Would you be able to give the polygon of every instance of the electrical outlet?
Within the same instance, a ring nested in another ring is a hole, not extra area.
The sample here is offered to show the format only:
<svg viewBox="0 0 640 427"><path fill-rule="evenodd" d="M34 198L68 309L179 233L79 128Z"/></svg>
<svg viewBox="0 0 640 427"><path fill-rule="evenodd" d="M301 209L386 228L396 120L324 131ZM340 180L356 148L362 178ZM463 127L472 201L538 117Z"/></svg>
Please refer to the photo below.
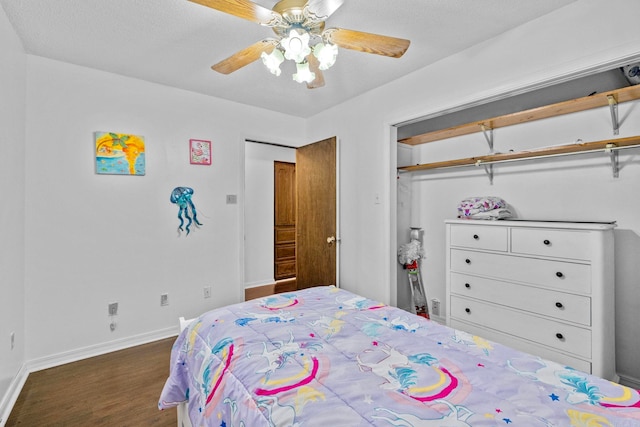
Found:
<svg viewBox="0 0 640 427"><path fill-rule="evenodd" d="M118 307L118 303L116 302L112 303L109 303L108 307L108 311L109 315L114 316L112 315L117 315Z"/></svg>
<svg viewBox="0 0 640 427"><path fill-rule="evenodd" d="M13 350L15 346L15 332L11 332L10 335L10 346L11 350Z"/></svg>
<svg viewBox="0 0 640 427"><path fill-rule="evenodd" d="M211 297L211 286L205 286L203 289L203 294L205 299Z"/></svg>
<svg viewBox="0 0 640 427"><path fill-rule="evenodd" d="M237 204L237 195L233 194L229 194L231 195L226 195L226 203L229 204Z"/></svg>
<svg viewBox="0 0 640 427"><path fill-rule="evenodd" d="M431 300L432 306L432 314L435 316L439 316L440 314L440 301L437 299L435 298Z"/></svg>
<svg viewBox="0 0 640 427"><path fill-rule="evenodd" d="M169 305L168 296L168 294L164 293L166 294L161 294L160 303L161 306L165 306Z"/></svg>

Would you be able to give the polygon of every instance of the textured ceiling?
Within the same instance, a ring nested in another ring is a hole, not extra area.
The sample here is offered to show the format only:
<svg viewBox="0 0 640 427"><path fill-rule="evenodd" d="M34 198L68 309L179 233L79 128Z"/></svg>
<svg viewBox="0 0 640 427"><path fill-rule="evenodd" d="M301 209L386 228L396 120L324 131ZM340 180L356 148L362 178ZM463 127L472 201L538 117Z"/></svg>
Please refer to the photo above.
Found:
<svg viewBox="0 0 640 427"><path fill-rule="evenodd" d="M437 61L575 1L568 0L347 0L328 20L327 27L338 27L410 39L411 44L406 54L398 59L341 49L336 64L324 73L326 86L311 90L292 80L293 64L283 64L281 77L272 76L259 60L229 75L220 74L211 70L210 66L261 39L274 36L271 29L185 0L0 0L2 6L22 41L27 53L149 81L302 117L309 117L323 110ZM258 4L271 9L275 0L257 0Z"/></svg>

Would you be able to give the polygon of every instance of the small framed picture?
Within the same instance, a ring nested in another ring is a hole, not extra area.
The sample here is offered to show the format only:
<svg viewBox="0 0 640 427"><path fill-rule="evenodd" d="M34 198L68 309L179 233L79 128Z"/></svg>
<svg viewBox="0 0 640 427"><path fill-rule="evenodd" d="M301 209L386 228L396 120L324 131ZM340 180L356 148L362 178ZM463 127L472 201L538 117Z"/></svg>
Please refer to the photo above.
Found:
<svg viewBox="0 0 640 427"><path fill-rule="evenodd" d="M211 141L192 139L190 139L190 163L198 165L211 165L212 160L211 151Z"/></svg>

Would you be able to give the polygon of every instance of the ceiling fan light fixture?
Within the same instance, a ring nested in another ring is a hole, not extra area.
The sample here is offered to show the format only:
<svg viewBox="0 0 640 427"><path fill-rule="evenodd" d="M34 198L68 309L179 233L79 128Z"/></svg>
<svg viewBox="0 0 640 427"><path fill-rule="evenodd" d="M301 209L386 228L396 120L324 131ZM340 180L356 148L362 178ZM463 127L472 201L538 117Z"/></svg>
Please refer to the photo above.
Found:
<svg viewBox="0 0 640 427"><path fill-rule="evenodd" d="M284 61L284 57L282 51L276 48L269 54L262 52L261 56L263 64L265 65L270 72L276 76L280 76L281 72L280 66Z"/></svg>
<svg viewBox="0 0 640 427"><path fill-rule="evenodd" d="M313 49L313 54L318 60L320 64L318 68L323 71L328 69L335 64L338 53L338 49L337 45L332 44L328 43L327 44L320 42L315 45Z"/></svg>
<svg viewBox="0 0 640 427"><path fill-rule="evenodd" d="M311 54L311 49L309 46L310 37L309 33L303 30L300 30L292 29L287 37L280 40L280 46L285 50L284 57L289 60L292 60L297 63L300 63L304 61L307 55Z"/></svg>
<svg viewBox="0 0 640 427"><path fill-rule="evenodd" d="M297 73L292 76L295 81L299 83L311 83L316 77L315 73L310 71L308 62L296 63Z"/></svg>
<svg viewBox="0 0 640 427"><path fill-rule="evenodd" d="M319 88L325 85L323 71L333 66L337 60L338 48L397 58L403 56L410 44L410 40L342 28L326 28L326 20L347 0L280 0L270 9L262 6L255 0L190 0L204 6L272 28L277 38L265 38L215 64L210 68L220 73L229 74L261 58L263 62L272 74L278 76L282 73L280 67L285 59L296 62L297 72L292 78L298 82L306 82L309 89Z"/></svg>

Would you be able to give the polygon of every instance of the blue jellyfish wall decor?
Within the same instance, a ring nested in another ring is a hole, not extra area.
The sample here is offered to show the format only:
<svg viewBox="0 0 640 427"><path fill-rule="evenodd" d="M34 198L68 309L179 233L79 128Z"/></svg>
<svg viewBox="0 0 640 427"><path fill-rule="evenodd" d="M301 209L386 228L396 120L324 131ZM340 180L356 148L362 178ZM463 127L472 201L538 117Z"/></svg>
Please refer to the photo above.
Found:
<svg viewBox="0 0 640 427"><path fill-rule="evenodd" d="M176 187L171 194L170 201L179 206L179 210L178 217L180 221L179 230L183 231L184 221L183 216L188 220L188 222L185 228L188 236L190 232L190 227L193 221L198 226L202 225L198 220L195 206L191 200L194 190L188 187Z"/></svg>

